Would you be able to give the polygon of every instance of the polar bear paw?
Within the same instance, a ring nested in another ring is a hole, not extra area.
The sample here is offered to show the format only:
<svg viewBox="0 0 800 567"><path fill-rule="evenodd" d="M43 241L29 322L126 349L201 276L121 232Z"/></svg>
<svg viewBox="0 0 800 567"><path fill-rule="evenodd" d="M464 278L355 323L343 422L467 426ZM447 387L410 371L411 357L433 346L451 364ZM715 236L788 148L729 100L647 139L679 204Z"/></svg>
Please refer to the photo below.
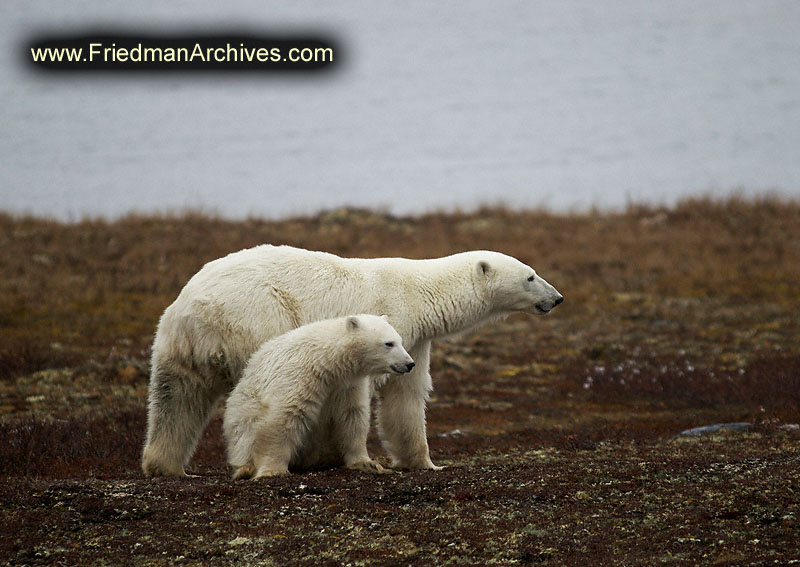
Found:
<svg viewBox="0 0 800 567"><path fill-rule="evenodd" d="M393 462L393 468L398 470L415 471L423 471L427 470L436 471L442 470L446 467L435 465L429 458L421 461L407 462Z"/></svg>
<svg viewBox="0 0 800 567"><path fill-rule="evenodd" d="M391 469L384 468L381 464L374 460L369 460L365 461L361 461L346 465L346 468L353 470L357 470L367 472L374 474L389 474L397 472Z"/></svg>

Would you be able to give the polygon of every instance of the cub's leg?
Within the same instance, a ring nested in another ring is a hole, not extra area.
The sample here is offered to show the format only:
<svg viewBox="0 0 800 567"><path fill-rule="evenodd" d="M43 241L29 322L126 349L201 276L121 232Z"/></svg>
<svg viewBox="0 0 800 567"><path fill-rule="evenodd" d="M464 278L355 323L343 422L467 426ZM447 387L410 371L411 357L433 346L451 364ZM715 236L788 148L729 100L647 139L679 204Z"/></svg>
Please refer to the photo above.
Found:
<svg viewBox="0 0 800 567"><path fill-rule="evenodd" d="M295 456L299 454L308 437L311 430L317 423L320 408L317 401L313 399L299 404L291 404L276 409L263 419L253 425L252 461L255 469L254 478L289 474L289 466Z"/></svg>
<svg viewBox="0 0 800 567"><path fill-rule="evenodd" d="M256 432L257 438L253 447L252 467L254 471L249 477L254 479L265 477L289 474L289 464L295 449L286 437L276 432L272 432L265 435ZM248 464L238 470L236 474L242 471L246 475L249 471L247 470Z"/></svg>

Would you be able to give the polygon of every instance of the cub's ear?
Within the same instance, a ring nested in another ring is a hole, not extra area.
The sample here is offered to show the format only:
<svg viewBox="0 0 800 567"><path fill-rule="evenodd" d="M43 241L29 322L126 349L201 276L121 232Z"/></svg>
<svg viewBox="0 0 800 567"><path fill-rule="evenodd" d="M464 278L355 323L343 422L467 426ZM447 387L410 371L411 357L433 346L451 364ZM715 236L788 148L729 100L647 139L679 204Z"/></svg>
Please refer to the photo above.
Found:
<svg viewBox="0 0 800 567"><path fill-rule="evenodd" d="M476 263L475 268L476 274L480 276L486 276L490 275L493 271L493 269L487 261L481 260Z"/></svg>
<svg viewBox="0 0 800 567"><path fill-rule="evenodd" d="M350 332L357 329L361 326L360 325L358 318L354 316L349 316L346 322L347 328Z"/></svg>
<svg viewBox="0 0 800 567"><path fill-rule="evenodd" d="M386 315L381 315L380 317L383 321L388 322L388 316Z"/></svg>

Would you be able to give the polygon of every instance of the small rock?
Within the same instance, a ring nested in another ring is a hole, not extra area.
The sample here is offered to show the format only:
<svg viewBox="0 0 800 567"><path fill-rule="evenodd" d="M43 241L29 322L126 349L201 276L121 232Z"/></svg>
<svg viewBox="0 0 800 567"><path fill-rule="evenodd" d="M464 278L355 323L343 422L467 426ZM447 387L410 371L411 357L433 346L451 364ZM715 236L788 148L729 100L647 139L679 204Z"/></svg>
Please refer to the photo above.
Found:
<svg viewBox="0 0 800 567"><path fill-rule="evenodd" d="M449 432L447 432L439 434L440 437L445 437L443 438L452 437L460 437L464 435L464 432L459 429L456 429Z"/></svg>
<svg viewBox="0 0 800 567"><path fill-rule="evenodd" d="M36 254L31 257L32 262L42 265L47 266L53 265L54 261L51 256L44 254Z"/></svg>
<svg viewBox="0 0 800 567"><path fill-rule="evenodd" d="M731 423L727 423L710 425L697 427L685 430L680 433L681 436L698 436L712 434L721 431L735 431L740 432L749 430L753 427L751 423L743 422L735 422Z"/></svg>

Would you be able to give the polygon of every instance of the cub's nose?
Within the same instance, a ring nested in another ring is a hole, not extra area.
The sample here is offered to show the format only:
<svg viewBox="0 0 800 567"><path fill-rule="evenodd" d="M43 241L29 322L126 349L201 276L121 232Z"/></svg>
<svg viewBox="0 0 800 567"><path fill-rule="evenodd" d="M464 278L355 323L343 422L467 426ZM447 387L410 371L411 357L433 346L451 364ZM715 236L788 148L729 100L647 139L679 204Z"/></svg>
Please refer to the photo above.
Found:
<svg viewBox="0 0 800 567"><path fill-rule="evenodd" d="M392 364L390 367L392 371L398 374L402 374L407 373L411 371L416 364L412 361L404 364L396 363L398 364Z"/></svg>
<svg viewBox="0 0 800 567"><path fill-rule="evenodd" d="M554 305L556 305L556 306L560 304L564 301L564 297L563 296L559 296L557 300L555 301Z"/></svg>

